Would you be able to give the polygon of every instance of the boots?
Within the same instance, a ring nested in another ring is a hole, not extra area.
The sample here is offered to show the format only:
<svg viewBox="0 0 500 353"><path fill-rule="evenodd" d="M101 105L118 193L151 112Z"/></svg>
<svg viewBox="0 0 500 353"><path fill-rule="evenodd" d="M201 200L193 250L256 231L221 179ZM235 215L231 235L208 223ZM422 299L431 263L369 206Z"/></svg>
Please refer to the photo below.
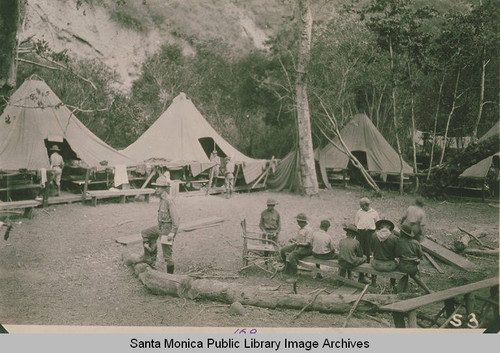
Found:
<svg viewBox="0 0 500 353"><path fill-rule="evenodd" d="M361 283L365 284L369 284L372 282L370 281L369 280L365 278L365 274L364 273L360 273L359 275L358 282Z"/></svg>
<svg viewBox="0 0 500 353"><path fill-rule="evenodd" d="M169 265L165 266L167 267L167 273L172 274L174 273L174 265Z"/></svg>

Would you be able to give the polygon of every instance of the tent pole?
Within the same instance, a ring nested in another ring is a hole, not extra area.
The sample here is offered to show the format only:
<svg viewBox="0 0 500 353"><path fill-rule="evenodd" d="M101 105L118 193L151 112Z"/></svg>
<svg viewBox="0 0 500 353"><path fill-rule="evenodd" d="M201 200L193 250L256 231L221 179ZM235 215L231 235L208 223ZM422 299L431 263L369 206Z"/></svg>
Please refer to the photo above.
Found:
<svg viewBox="0 0 500 353"><path fill-rule="evenodd" d="M86 199L86 196L88 188L89 182L90 172L90 168L88 168L86 169L85 182L82 195L82 201L83 203Z"/></svg>

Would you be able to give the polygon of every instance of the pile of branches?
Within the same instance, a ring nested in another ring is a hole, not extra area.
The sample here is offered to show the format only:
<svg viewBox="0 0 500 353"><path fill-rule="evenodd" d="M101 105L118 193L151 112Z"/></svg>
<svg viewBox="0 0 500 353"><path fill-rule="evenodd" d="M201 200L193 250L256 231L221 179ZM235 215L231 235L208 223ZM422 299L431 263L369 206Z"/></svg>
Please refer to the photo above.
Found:
<svg viewBox="0 0 500 353"><path fill-rule="evenodd" d="M425 181L420 191L423 196L430 198L434 198L444 200L447 187L451 186L455 186L459 184L458 176L471 166L492 155L498 151L500 139L498 134L478 144L471 144L461 153L454 156L445 163L439 166L433 168L429 179Z"/></svg>

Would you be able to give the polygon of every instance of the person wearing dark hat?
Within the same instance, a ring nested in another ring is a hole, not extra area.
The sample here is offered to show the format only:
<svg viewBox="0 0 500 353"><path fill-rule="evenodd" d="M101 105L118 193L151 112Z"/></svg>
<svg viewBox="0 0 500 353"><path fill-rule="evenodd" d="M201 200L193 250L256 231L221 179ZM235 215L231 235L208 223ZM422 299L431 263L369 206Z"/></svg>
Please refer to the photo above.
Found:
<svg viewBox="0 0 500 353"><path fill-rule="evenodd" d="M174 264L172 260L172 252L173 242L177 232L179 224L179 217L176 205L169 193L170 182L166 177L162 175L152 185L156 186L156 193L160 198L160 202L158 212L158 224L152 227L146 229L141 232L143 240L144 253L142 261L154 268L155 266L157 254L157 239L161 236L160 242L162 247L164 261L166 265L167 273L174 273Z"/></svg>
<svg viewBox="0 0 500 353"><path fill-rule="evenodd" d="M339 253L338 257L339 267L339 275L346 278L346 273L349 280L352 277L351 270L356 267L366 262L367 258L363 253L361 246L358 240L356 239L358 235L358 229L352 224L344 224L343 228L346 233L346 238L340 240L339 247Z"/></svg>
<svg viewBox="0 0 500 353"><path fill-rule="evenodd" d="M401 293L406 291L408 286L408 277L410 277L423 288L427 293L431 293L430 289L422 282L419 276L419 268L418 266L423 256L423 252L420 243L415 239L415 235L412 231L412 228L408 225L401 225L400 236L398 243L398 254L400 258L398 270L407 274L407 275L400 279L397 288L397 292Z"/></svg>
<svg viewBox="0 0 500 353"><path fill-rule="evenodd" d="M56 145L55 145L51 147L50 151L52 152L49 159L50 161L50 166L52 170L53 176L53 180L57 187L57 196L59 196L61 191L61 183L62 171L64 166L64 162L63 157L57 152L60 152L60 148Z"/></svg>
<svg viewBox="0 0 500 353"><path fill-rule="evenodd" d="M226 163L225 164L225 173L224 171L225 179L225 184L226 198L228 198L232 197L232 195L234 187L234 175L235 165L234 163L228 155L225 159Z"/></svg>
<svg viewBox="0 0 500 353"><path fill-rule="evenodd" d="M404 216L402 217L401 222L402 225L409 226L412 231L414 235L416 240L420 242L422 239L423 233L423 229L425 225L426 221L426 217L425 212L423 209L423 199L419 197L420 198L416 198L414 205L409 206Z"/></svg>
<svg viewBox="0 0 500 353"><path fill-rule="evenodd" d="M398 248L398 238L393 234L394 226L394 222L383 219L376 222L376 231L374 235L373 233L371 246L373 253L372 267L377 271L386 272L394 271L397 267L399 259ZM391 285L394 291L396 291L396 284L395 280L391 278ZM376 284L376 276L372 275L372 284Z"/></svg>
<svg viewBox="0 0 500 353"><path fill-rule="evenodd" d="M277 243L279 233L281 229L281 225L280 216L279 212L274 208L277 203L274 199L267 199L267 207L261 214L259 225L259 227L262 231L262 238L271 240Z"/></svg>
<svg viewBox="0 0 500 353"><path fill-rule="evenodd" d="M312 242L313 232L308 223L308 218L304 213L300 213L295 217L300 228L297 234L294 238L290 239L291 245L286 246L281 249L280 254L285 264L285 273L291 275L297 275L298 271L298 262L299 260L312 254Z"/></svg>

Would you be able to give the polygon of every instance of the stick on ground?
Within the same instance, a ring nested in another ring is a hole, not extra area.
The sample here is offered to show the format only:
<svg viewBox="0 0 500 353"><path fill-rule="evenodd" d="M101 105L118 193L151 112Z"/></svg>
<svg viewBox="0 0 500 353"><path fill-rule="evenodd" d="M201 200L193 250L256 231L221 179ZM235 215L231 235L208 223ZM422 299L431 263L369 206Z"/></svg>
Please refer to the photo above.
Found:
<svg viewBox="0 0 500 353"><path fill-rule="evenodd" d="M355 303L351 309L343 325L343 328L345 328L350 318L354 312L362 298L370 285L371 284L366 284L360 295L357 299Z"/></svg>

